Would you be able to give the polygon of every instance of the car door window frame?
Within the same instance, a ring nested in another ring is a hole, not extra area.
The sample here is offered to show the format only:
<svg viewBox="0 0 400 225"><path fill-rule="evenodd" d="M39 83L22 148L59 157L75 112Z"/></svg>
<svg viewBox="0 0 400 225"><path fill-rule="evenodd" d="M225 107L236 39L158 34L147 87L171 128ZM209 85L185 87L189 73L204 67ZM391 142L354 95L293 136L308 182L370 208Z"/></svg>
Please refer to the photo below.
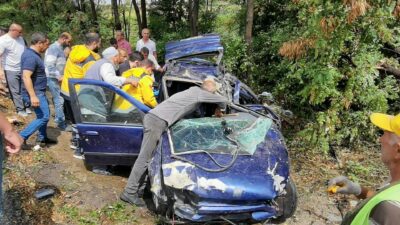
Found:
<svg viewBox="0 0 400 225"><path fill-rule="evenodd" d="M71 101L71 105L74 116L76 123L81 123L92 124L92 122L87 122L83 121L79 102L77 93L75 87L77 85L91 85L99 87L108 89L114 93L122 97L134 106L140 111L146 113L151 110L149 107L143 104L119 88L107 83L103 81L88 79L69 79L68 82L70 94ZM98 123L103 124L122 125L126 126L127 124L119 123ZM129 124L130 125L143 125L141 124Z"/></svg>

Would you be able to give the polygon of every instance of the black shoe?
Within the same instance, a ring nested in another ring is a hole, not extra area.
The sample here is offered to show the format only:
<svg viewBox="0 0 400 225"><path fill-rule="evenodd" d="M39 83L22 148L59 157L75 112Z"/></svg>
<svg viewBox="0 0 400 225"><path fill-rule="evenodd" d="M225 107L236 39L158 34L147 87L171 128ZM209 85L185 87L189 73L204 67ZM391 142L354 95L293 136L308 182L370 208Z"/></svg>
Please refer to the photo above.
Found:
<svg viewBox="0 0 400 225"><path fill-rule="evenodd" d="M146 205L143 199L142 199L136 194L132 195L128 194L125 192L124 192L120 195L120 199L123 201L136 206L139 207L144 207Z"/></svg>
<svg viewBox="0 0 400 225"><path fill-rule="evenodd" d="M25 139L21 147L22 150L32 150L32 146L28 144L27 143Z"/></svg>
<svg viewBox="0 0 400 225"><path fill-rule="evenodd" d="M47 145L53 145L58 143L57 140L55 140L48 138L43 139L45 140L36 140L36 144L41 146L42 147L46 146Z"/></svg>

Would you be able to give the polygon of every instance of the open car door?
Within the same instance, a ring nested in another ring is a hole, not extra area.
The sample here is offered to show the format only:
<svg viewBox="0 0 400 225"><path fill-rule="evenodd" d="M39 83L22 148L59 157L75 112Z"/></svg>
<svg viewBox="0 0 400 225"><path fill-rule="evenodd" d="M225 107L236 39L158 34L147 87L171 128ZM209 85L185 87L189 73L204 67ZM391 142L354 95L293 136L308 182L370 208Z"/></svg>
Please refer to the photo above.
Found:
<svg viewBox="0 0 400 225"><path fill-rule="evenodd" d="M143 134L143 130L142 121L144 116L150 109L120 89L102 81L86 79L69 79L69 86L72 108L79 136L79 145L85 156L85 162L90 165L133 165L136 158L139 153Z"/></svg>

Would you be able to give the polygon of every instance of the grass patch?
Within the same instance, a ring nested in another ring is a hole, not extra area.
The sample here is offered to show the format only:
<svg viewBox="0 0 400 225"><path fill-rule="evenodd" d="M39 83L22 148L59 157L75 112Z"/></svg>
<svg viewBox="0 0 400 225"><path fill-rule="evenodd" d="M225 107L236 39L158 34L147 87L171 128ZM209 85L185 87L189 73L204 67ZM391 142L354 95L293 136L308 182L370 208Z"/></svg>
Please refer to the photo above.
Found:
<svg viewBox="0 0 400 225"><path fill-rule="evenodd" d="M61 207L58 213L62 215L67 220L68 224L90 225L105 224L136 224L139 222L135 216L135 208L129 205L124 204L120 202L117 202L106 206L99 210L85 211L80 209L75 206L65 205Z"/></svg>

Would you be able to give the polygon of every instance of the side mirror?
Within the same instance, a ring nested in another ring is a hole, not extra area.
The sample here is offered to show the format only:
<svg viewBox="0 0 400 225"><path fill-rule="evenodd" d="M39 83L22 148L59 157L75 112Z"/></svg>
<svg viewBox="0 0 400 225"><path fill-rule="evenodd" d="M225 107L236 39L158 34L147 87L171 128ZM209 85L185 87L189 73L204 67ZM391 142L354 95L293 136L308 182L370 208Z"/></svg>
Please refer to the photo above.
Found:
<svg viewBox="0 0 400 225"><path fill-rule="evenodd" d="M259 98L270 103L273 103L274 102L274 98L272 94L269 92L263 92L257 96L259 97Z"/></svg>

